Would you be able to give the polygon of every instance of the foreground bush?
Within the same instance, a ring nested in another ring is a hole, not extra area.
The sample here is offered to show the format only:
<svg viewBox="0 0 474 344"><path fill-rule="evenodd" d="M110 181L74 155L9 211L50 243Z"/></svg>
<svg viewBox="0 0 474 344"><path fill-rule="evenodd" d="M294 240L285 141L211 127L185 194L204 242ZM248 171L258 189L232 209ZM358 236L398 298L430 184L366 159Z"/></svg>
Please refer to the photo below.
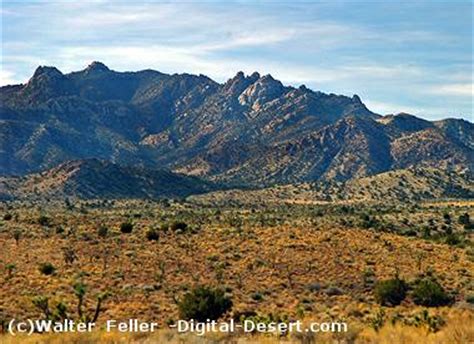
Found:
<svg viewBox="0 0 474 344"><path fill-rule="evenodd" d="M155 229L149 229L146 233L146 235L147 239L151 241L155 241L159 240L159 232Z"/></svg>
<svg viewBox="0 0 474 344"><path fill-rule="evenodd" d="M397 278L386 280L380 281L376 283L374 292L377 302L384 306L394 306L398 305L405 299L408 287L404 281L397 277Z"/></svg>
<svg viewBox="0 0 474 344"><path fill-rule="evenodd" d="M200 322L205 322L207 319L212 320L216 320L232 308L232 301L224 295L223 291L219 289L214 289L206 286L202 286L194 289L190 292L186 294L178 304L179 311L181 319L189 320L193 319Z"/></svg>
<svg viewBox="0 0 474 344"><path fill-rule="evenodd" d="M173 231L179 231L177 230L185 231L188 227L188 225L184 222L178 221L176 221L172 223L171 224L169 227L170 230Z"/></svg>
<svg viewBox="0 0 474 344"><path fill-rule="evenodd" d="M133 228L133 224L130 222L124 222L120 225L120 229L121 233L128 234L132 232Z"/></svg>
<svg viewBox="0 0 474 344"><path fill-rule="evenodd" d="M47 262L40 265L39 270L42 274L47 275L52 275L56 270L56 268L51 263Z"/></svg>
<svg viewBox="0 0 474 344"><path fill-rule="evenodd" d="M436 307L446 305L450 303L451 299L448 294L444 291L443 287L436 281L430 278L426 278L417 282L413 291L413 299L415 304L428 307Z"/></svg>

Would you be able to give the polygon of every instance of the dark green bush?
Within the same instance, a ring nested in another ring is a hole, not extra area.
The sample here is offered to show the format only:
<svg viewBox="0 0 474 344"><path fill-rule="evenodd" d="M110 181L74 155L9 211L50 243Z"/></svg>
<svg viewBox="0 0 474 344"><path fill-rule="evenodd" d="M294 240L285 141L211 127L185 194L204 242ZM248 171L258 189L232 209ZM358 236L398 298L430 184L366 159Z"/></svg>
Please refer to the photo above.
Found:
<svg viewBox="0 0 474 344"><path fill-rule="evenodd" d="M462 241L462 240L459 236L459 235L454 234L450 234L446 236L445 241L446 244L453 246L460 244Z"/></svg>
<svg viewBox="0 0 474 344"><path fill-rule="evenodd" d="M200 322L204 322L208 319L212 320L216 320L232 308L232 301L224 295L224 291L205 286L201 286L194 289L190 292L184 295L183 299L178 303L179 313L181 318L187 320L193 319Z"/></svg>
<svg viewBox="0 0 474 344"><path fill-rule="evenodd" d="M151 241L157 241L159 238L159 232L155 229L149 229L146 234L147 239Z"/></svg>
<svg viewBox="0 0 474 344"><path fill-rule="evenodd" d="M97 233L99 237L104 238L107 236L108 232L108 227L106 226L100 226L98 230L98 233Z"/></svg>
<svg viewBox="0 0 474 344"><path fill-rule="evenodd" d="M470 304L474 304L474 294L466 296L466 302Z"/></svg>
<svg viewBox="0 0 474 344"><path fill-rule="evenodd" d="M402 279L398 278L393 278L395 279L384 280L377 282L374 289L375 297L378 303L384 306L394 306L398 305L405 299L408 288L407 284Z"/></svg>
<svg viewBox="0 0 474 344"><path fill-rule="evenodd" d="M451 302L451 298L447 294L441 285L435 280L431 278L425 278L416 282L413 292L413 299L415 304L428 307L436 307L446 305Z"/></svg>
<svg viewBox="0 0 474 344"><path fill-rule="evenodd" d="M38 219L38 223L43 226L47 226L50 225L50 220L47 216L43 215L40 215Z"/></svg>
<svg viewBox="0 0 474 344"><path fill-rule="evenodd" d="M48 262L46 263L42 263L39 268L39 270L42 274L47 275L52 275L56 270L56 269L53 264L52 264Z"/></svg>
<svg viewBox="0 0 474 344"><path fill-rule="evenodd" d="M458 219L459 224L464 225L466 225L470 224L470 217L468 213L463 213L465 214L461 214Z"/></svg>
<svg viewBox="0 0 474 344"><path fill-rule="evenodd" d="M120 231L125 234L128 234L132 232L133 228L133 224L130 222L123 222L120 226Z"/></svg>
<svg viewBox="0 0 474 344"><path fill-rule="evenodd" d="M6 213L3 217L4 220L6 221L10 221L12 218L13 217L12 214L8 213Z"/></svg>
<svg viewBox="0 0 474 344"><path fill-rule="evenodd" d="M264 297L263 296L260 292L255 292L251 294L251 298L255 301L262 301Z"/></svg>
<svg viewBox="0 0 474 344"><path fill-rule="evenodd" d="M170 230L175 231L180 230L185 231L188 227L188 225L184 222L178 221L174 221L176 222L171 223L170 227L169 225Z"/></svg>

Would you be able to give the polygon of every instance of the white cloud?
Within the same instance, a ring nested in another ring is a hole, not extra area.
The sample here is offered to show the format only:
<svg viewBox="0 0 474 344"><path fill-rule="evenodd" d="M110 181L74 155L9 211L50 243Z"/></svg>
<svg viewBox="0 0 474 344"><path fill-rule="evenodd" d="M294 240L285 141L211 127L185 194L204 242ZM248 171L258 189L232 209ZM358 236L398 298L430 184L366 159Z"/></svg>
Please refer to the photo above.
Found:
<svg viewBox="0 0 474 344"><path fill-rule="evenodd" d="M3 69L1 70L0 71L0 85L10 85L18 83L15 77L15 74L12 72Z"/></svg>
<svg viewBox="0 0 474 344"><path fill-rule="evenodd" d="M436 86L431 87L428 91L428 93L443 95L464 96L474 96L474 89L472 83L456 83L454 84L447 84Z"/></svg>

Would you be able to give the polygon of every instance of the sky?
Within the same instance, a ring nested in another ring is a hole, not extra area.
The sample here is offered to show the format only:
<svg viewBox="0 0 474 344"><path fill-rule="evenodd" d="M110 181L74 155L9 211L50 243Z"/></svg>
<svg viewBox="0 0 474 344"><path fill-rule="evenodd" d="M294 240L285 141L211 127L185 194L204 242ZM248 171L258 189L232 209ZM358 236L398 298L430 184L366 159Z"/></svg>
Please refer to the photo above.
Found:
<svg viewBox="0 0 474 344"><path fill-rule="evenodd" d="M0 85L26 82L38 65L56 66L64 73L83 69L93 61L101 61L113 70L124 71L154 69L162 72L204 74L222 83L240 71L249 74L257 70L260 74L271 74L285 84L296 86L303 84L314 90L351 96L357 93L370 110L382 114L406 112L432 120L449 117L462 118L473 121L473 1L216 1L60 1L1 1L1 52Z"/></svg>

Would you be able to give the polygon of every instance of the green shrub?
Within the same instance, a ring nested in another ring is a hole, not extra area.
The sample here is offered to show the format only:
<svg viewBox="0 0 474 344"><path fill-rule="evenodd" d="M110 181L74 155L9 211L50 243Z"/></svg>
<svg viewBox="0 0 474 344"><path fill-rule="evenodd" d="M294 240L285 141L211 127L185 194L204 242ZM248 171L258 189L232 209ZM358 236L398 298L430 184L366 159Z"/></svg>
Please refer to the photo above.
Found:
<svg viewBox="0 0 474 344"><path fill-rule="evenodd" d="M458 219L459 224L464 225L466 225L470 224L470 217L468 213L463 213L465 214L461 214Z"/></svg>
<svg viewBox="0 0 474 344"><path fill-rule="evenodd" d="M53 264L52 264L48 262L46 263L42 263L39 268L39 270L42 274L47 275L52 275L56 270L56 269Z"/></svg>
<svg viewBox="0 0 474 344"><path fill-rule="evenodd" d="M459 235L454 234L450 234L446 236L445 241L446 244L453 246L460 245L458 244L462 243L462 240Z"/></svg>
<svg viewBox="0 0 474 344"><path fill-rule="evenodd" d="M104 238L107 236L108 232L108 227L106 226L100 226L98 230L98 233L97 233L99 237Z"/></svg>
<svg viewBox="0 0 474 344"><path fill-rule="evenodd" d="M12 218L13 217L12 214L8 213L6 213L3 217L4 220L6 221L10 221Z"/></svg>
<svg viewBox="0 0 474 344"><path fill-rule="evenodd" d="M38 223L43 226L49 226L50 224L50 220L47 216L43 215L40 215L38 219Z"/></svg>
<svg viewBox="0 0 474 344"><path fill-rule="evenodd" d="M120 226L120 231L125 234L128 234L132 232L133 228L133 224L130 222L123 222Z"/></svg>
<svg viewBox="0 0 474 344"><path fill-rule="evenodd" d="M260 292L255 292L251 294L251 298L255 301L262 301L264 297L263 296Z"/></svg>
<svg viewBox="0 0 474 344"><path fill-rule="evenodd" d="M466 296L466 302L470 304L474 304L474 294Z"/></svg>
<svg viewBox="0 0 474 344"><path fill-rule="evenodd" d="M190 292L184 295L183 299L178 303L179 313L181 318L187 320L193 319L200 322L204 322L208 319L212 320L216 320L232 308L232 301L224 295L223 291L219 289L215 289L205 286L201 286L194 289Z"/></svg>
<svg viewBox="0 0 474 344"><path fill-rule="evenodd" d="M157 241L159 238L159 232L157 230L153 229L149 229L146 234L147 239L151 241Z"/></svg>
<svg viewBox="0 0 474 344"><path fill-rule="evenodd" d="M405 299L408 288L406 282L399 278L393 278L395 279L383 280L376 283L374 291L377 302L384 306L394 306L398 305Z"/></svg>
<svg viewBox="0 0 474 344"><path fill-rule="evenodd" d="M184 222L178 221L176 221L172 223L169 228L171 229L169 230L175 231L179 230L184 231L188 228L188 225Z"/></svg>
<svg viewBox="0 0 474 344"><path fill-rule="evenodd" d="M413 292L413 299L415 304L428 307L436 307L446 305L451 302L451 298L447 294L441 285L435 280L431 278L425 278L416 282Z"/></svg>

